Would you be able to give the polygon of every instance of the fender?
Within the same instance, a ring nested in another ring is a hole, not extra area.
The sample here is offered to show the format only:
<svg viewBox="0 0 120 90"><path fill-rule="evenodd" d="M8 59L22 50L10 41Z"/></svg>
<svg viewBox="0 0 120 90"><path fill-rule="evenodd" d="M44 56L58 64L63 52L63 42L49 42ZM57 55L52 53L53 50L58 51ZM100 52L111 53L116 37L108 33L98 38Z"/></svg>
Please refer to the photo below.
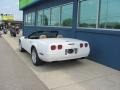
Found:
<svg viewBox="0 0 120 90"><path fill-rule="evenodd" d="M32 51L33 46L36 50L38 54L38 49L37 51L38 47L37 43L32 43L31 45L30 52L31 55Z"/></svg>

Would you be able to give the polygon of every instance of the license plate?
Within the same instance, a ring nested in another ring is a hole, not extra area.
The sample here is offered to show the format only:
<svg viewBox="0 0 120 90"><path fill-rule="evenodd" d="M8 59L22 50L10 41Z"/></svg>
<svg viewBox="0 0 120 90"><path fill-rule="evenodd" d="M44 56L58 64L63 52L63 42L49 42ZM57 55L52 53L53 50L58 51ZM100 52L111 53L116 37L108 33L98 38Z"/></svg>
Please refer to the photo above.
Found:
<svg viewBox="0 0 120 90"><path fill-rule="evenodd" d="M78 50L77 48L72 48L74 49L66 49L65 51L65 55L72 54L77 54Z"/></svg>

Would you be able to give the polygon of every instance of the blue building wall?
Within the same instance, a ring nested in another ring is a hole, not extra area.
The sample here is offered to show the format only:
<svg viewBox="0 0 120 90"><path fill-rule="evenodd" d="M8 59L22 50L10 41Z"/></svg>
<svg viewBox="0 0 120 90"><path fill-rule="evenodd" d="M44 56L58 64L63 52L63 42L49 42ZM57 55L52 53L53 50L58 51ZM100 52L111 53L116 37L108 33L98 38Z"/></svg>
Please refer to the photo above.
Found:
<svg viewBox="0 0 120 90"><path fill-rule="evenodd" d="M120 37L120 32L108 31L98 30L100 31L96 30L98 31L94 30L79 30L81 31L76 31L76 38L88 41L90 43L91 49L90 55L89 57L90 59L100 63L108 66L112 68L114 68L120 70L120 41L119 43Z"/></svg>
<svg viewBox="0 0 120 90"><path fill-rule="evenodd" d="M64 37L70 37L79 39L88 41L90 44L91 50L90 54L88 58L90 58L90 59L113 68L120 70L120 32L118 31L105 30L99 29L82 29L77 28L77 9L78 5L77 0L45 0L45 2L40 2L42 3L34 5L31 7L27 7L29 8L24 9L24 15L27 12L32 11L36 11L40 9L47 8L49 7L58 5L70 2L74 2L73 13L73 24L71 28L59 27L36 27L38 26L30 27L31 26L27 27L25 26L23 31L23 35L26 36L28 36L30 33L42 30L56 30L60 33L64 35Z"/></svg>

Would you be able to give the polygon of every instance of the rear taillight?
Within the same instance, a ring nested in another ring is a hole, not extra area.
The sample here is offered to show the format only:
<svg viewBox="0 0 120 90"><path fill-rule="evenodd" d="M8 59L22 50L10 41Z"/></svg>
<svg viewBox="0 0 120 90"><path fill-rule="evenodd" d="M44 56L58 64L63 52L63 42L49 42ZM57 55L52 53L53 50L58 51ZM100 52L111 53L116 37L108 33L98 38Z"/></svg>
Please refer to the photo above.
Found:
<svg viewBox="0 0 120 90"><path fill-rule="evenodd" d="M85 47L88 47L88 43L85 43Z"/></svg>
<svg viewBox="0 0 120 90"><path fill-rule="evenodd" d="M80 45L80 48L84 47L83 46L82 42Z"/></svg>
<svg viewBox="0 0 120 90"><path fill-rule="evenodd" d="M62 45L58 45L58 50L62 49Z"/></svg>
<svg viewBox="0 0 120 90"><path fill-rule="evenodd" d="M53 44L51 47L51 50L55 50L56 48L55 44L54 46Z"/></svg>

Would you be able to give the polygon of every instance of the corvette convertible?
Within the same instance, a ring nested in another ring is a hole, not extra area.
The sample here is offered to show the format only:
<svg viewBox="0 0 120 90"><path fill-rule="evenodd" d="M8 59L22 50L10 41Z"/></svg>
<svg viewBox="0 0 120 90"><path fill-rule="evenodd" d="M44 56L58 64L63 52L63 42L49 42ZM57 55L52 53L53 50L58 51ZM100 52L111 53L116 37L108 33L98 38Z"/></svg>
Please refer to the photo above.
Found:
<svg viewBox="0 0 120 90"><path fill-rule="evenodd" d="M21 52L26 51L31 54L32 58L32 61L34 65L39 66L37 65L41 65L45 62L61 61L68 60L75 60L85 58L89 55L90 51L90 47L88 42L86 41L70 38L65 38L61 35L59 35L57 31L38 31L33 33L27 37L23 36L19 39L19 49Z"/></svg>

